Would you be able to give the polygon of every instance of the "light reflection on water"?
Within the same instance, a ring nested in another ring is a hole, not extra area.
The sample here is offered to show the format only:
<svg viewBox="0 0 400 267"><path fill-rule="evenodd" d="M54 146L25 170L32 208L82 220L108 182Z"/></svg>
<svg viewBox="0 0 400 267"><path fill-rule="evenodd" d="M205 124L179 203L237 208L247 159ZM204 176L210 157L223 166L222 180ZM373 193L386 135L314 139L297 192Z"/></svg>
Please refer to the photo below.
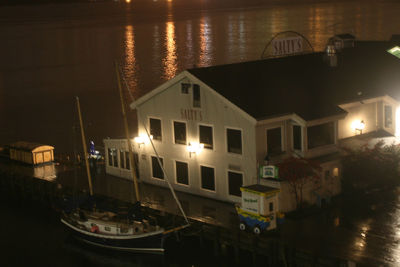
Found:
<svg viewBox="0 0 400 267"><path fill-rule="evenodd" d="M210 23L210 18L207 16L203 16L200 20L199 28L200 42L199 64L201 66L206 66L210 65L212 57L211 48L213 44L212 41L213 35L212 26Z"/></svg>
<svg viewBox="0 0 400 267"><path fill-rule="evenodd" d="M165 43L167 54L166 53L166 58L164 60L164 77L167 81L168 80L172 78L176 75L177 69L177 56L175 36L175 27L174 22L167 22L166 25L166 30Z"/></svg>
<svg viewBox="0 0 400 267"><path fill-rule="evenodd" d="M134 30L132 25L127 25L125 28L125 56L124 69L125 77L129 84L129 87L132 91L132 88L137 88L137 82L138 78L136 74L137 64L136 65L135 48L135 41Z"/></svg>

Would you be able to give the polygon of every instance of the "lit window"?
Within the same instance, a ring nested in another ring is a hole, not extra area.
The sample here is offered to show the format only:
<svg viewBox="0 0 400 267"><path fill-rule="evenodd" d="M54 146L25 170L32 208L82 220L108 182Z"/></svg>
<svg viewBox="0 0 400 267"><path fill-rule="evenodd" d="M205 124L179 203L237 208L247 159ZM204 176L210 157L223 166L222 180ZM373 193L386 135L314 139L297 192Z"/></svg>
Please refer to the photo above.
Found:
<svg viewBox="0 0 400 267"><path fill-rule="evenodd" d="M175 144L181 144L186 145L186 124L182 122L178 122L174 121L174 140Z"/></svg>
<svg viewBox="0 0 400 267"><path fill-rule="evenodd" d="M207 167L205 166L201 166L201 185L203 189L212 190L210 191L215 191L215 179L214 168Z"/></svg>
<svg viewBox="0 0 400 267"><path fill-rule="evenodd" d="M338 177L339 175L339 168L335 167L332 172L332 173L334 177Z"/></svg>
<svg viewBox="0 0 400 267"><path fill-rule="evenodd" d="M152 175L154 178L163 179L164 179L164 174L162 169L158 161L157 157L152 156L151 158L152 162ZM161 164L163 164L163 160L161 157L160 160Z"/></svg>
<svg viewBox="0 0 400 267"><path fill-rule="evenodd" d="M209 126L205 126L201 125L199 127L199 143L200 143L204 144L204 148L211 149L213 149L213 128Z"/></svg>
<svg viewBox="0 0 400 267"><path fill-rule="evenodd" d="M153 137L153 140L157 140L161 141L162 139L162 133L161 124L161 120L159 119L150 118L150 135L154 136Z"/></svg>
<svg viewBox="0 0 400 267"><path fill-rule="evenodd" d="M182 184L188 185L188 164L184 162L182 162L176 161L176 179L177 183Z"/></svg>
<svg viewBox="0 0 400 267"><path fill-rule="evenodd" d="M241 154L242 154L242 142L241 131L239 130L231 129L227 129L227 140L228 152L232 153Z"/></svg>

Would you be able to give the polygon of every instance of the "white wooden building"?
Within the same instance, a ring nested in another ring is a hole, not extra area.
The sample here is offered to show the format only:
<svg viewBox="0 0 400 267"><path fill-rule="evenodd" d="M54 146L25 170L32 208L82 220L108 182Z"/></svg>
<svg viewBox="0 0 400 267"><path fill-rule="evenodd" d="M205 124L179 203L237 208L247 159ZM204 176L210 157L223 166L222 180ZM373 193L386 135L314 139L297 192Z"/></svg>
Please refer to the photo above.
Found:
<svg viewBox="0 0 400 267"><path fill-rule="evenodd" d="M177 190L225 201L240 202L240 187L257 183L280 188L280 211L294 210L295 202L284 180L259 179L258 168L267 159L270 164L279 163L282 159L291 156L315 159L321 163L321 182L307 185L304 197L307 202L315 203L319 200L339 193L341 171L338 145L340 140L375 131L382 130L391 135L395 134L397 101L389 95L394 91L380 84L383 76L387 76L373 60L367 65L363 57L368 50L375 60L385 60L387 66L400 68L398 59L387 53L382 44L373 46L368 42L355 42L354 47L343 49L336 66L329 66L324 53L317 53L187 70L143 96L131 104L131 108L137 110L138 122L138 138L132 144L138 157L140 179L145 182L166 187L166 182L146 133L146 128L151 137L169 179ZM129 172L115 161L125 162L126 141L105 139L107 172L122 177L130 177ZM392 82L399 79L393 75ZM351 75L351 70L355 71L356 75Z"/></svg>

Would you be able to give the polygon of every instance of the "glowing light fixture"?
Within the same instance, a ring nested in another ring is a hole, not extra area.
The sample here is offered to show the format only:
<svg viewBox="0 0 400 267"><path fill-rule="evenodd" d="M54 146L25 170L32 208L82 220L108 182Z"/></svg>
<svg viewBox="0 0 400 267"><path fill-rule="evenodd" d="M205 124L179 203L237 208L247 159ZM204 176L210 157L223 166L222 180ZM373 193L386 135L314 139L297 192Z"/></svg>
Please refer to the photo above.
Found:
<svg viewBox="0 0 400 267"><path fill-rule="evenodd" d="M134 138L134 140L138 145L139 143L139 148L141 145L145 145L150 143L150 139L154 139L153 138L152 134L151 136L150 134L150 138L145 134L142 134Z"/></svg>
<svg viewBox="0 0 400 267"><path fill-rule="evenodd" d="M356 120L352 123L351 127L356 133L361 134L365 127L365 122L363 120L359 121L361 120Z"/></svg>
<svg viewBox="0 0 400 267"><path fill-rule="evenodd" d="M197 154L198 154L203 150L204 146L204 144L195 142L189 142L188 146L187 144L187 149L189 153L190 158L192 154L192 153Z"/></svg>

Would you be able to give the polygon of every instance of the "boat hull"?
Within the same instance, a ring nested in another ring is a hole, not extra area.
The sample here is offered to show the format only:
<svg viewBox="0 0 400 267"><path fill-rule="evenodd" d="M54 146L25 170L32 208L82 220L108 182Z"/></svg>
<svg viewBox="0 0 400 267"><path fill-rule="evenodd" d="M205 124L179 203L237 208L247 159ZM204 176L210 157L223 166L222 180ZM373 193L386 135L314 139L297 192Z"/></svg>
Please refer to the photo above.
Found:
<svg viewBox="0 0 400 267"><path fill-rule="evenodd" d="M100 234L93 233L82 230L62 219L61 221L67 226L73 236L79 240L83 242L91 245L108 249L123 251L137 252L144 253L151 253L160 254L164 253L164 240L165 236L162 230L157 231L138 235L122 236L108 236Z"/></svg>

